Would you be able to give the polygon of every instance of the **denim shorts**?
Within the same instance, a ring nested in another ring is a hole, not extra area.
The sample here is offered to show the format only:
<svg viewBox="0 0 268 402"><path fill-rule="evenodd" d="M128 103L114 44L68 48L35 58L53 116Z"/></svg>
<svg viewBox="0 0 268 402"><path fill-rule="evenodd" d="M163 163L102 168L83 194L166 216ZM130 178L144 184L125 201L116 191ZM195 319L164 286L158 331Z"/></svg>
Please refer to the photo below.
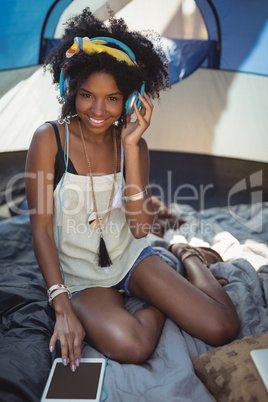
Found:
<svg viewBox="0 0 268 402"><path fill-rule="evenodd" d="M131 296L131 294L128 289L129 282L132 274L136 266L144 259L152 255L160 255L152 249L153 248L149 246L142 250L142 251L136 260L131 268L123 279L117 284L113 286L112 287L116 289L121 293L123 293L127 295L127 296ZM71 298L82 291L82 290L74 292L73 291Z"/></svg>
<svg viewBox="0 0 268 402"><path fill-rule="evenodd" d="M131 294L128 289L129 282L133 272L136 266L144 259L152 255L156 255L157 254L149 245L148 247L142 250L142 251L134 263L130 270L126 275L117 285L116 285L112 287L116 289L120 292L124 293L128 296L131 296Z"/></svg>

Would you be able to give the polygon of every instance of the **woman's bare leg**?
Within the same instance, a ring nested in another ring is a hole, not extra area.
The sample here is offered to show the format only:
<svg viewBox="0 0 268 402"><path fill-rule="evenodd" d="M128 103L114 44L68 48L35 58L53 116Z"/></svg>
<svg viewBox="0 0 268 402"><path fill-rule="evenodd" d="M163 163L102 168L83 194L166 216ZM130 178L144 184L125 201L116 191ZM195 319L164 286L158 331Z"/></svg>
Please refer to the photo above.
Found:
<svg viewBox="0 0 268 402"><path fill-rule="evenodd" d="M198 338L211 345L217 346L232 341L237 334L239 327L239 322L235 308L231 300L226 292L206 267L201 262L196 256L188 257L185 261L185 266L189 281L188 281L166 264L159 256L154 255L146 258L138 264L131 277L129 284L129 288L130 292L152 304L172 319L182 328L193 336Z"/></svg>
<svg viewBox="0 0 268 402"><path fill-rule="evenodd" d="M150 357L157 345L161 334L165 319L164 314L154 307L150 306L138 311L132 315L125 310L122 297L118 291L112 288L92 288L83 291L72 298L72 302L74 309L84 328L86 333L86 340L93 346L106 356L122 363L141 363Z"/></svg>

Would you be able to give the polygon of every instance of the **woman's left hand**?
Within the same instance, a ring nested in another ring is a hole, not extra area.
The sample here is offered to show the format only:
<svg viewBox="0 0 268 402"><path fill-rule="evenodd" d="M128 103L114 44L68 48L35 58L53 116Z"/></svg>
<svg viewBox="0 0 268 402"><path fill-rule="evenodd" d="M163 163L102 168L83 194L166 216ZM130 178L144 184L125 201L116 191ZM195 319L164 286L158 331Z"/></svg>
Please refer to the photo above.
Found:
<svg viewBox="0 0 268 402"><path fill-rule="evenodd" d="M137 145L139 141L143 134L150 125L153 108L152 102L148 95L145 92L143 97L139 92L138 97L142 104L140 110L138 108L136 102L134 102L134 108L137 118L134 122L130 121L130 116L128 116L129 122L128 120L127 126L122 128L121 136L122 140L125 145Z"/></svg>

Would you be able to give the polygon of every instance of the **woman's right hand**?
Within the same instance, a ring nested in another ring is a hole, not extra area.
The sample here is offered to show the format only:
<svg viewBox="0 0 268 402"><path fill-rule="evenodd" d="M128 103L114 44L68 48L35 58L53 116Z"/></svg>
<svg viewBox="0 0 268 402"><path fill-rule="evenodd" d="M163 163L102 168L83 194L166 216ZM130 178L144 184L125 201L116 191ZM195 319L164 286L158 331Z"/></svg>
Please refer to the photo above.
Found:
<svg viewBox="0 0 268 402"><path fill-rule="evenodd" d="M58 302L55 307L56 317L56 322L53 335L51 338L49 347L51 352L55 349L55 345L57 340L59 340L61 345L61 353L64 366L68 364L68 358L69 358L71 370L75 371L79 364L81 356L81 345L83 340L85 336L85 332L82 326L80 321L77 317L73 310L71 303L65 300L64 307L65 308L61 308ZM58 299L61 295L54 299ZM68 302L68 309L66 306Z"/></svg>

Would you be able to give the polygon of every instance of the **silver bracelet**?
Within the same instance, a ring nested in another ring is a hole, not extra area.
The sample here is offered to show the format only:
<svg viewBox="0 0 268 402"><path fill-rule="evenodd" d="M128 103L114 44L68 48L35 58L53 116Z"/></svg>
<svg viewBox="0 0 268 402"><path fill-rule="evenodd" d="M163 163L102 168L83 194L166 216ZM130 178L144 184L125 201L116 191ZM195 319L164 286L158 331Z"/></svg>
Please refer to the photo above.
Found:
<svg viewBox="0 0 268 402"><path fill-rule="evenodd" d="M145 198L148 194L146 189L144 190L143 191L130 196L125 196L124 199L125 202L131 202L139 200Z"/></svg>

